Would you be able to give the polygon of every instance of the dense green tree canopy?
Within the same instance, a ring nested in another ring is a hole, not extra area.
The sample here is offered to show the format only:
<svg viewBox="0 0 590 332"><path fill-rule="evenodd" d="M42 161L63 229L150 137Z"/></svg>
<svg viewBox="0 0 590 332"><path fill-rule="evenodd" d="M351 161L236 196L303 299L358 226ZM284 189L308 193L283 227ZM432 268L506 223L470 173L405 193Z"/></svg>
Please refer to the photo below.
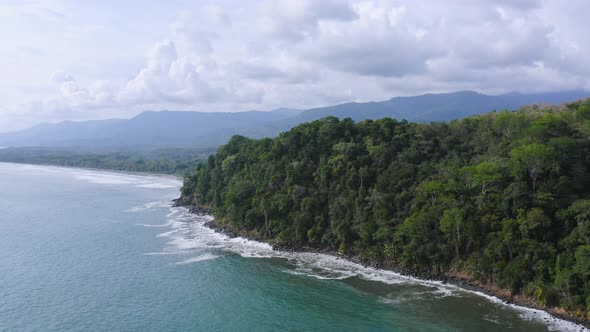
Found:
<svg viewBox="0 0 590 332"><path fill-rule="evenodd" d="M298 126L274 139L252 140L237 135L186 179L182 191L184 199L211 207L216 216L238 227L251 230L278 241L329 248L358 255L364 259L385 266L397 266L443 273L452 269L470 273L475 278L536 297L540 304L559 304L568 308L585 310L590 303L590 169L589 101L582 101L559 108L545 109L531 108L513 112L494 112L447 123L416 124L388 119L355 123L351 120L331 117Z"/></svg>

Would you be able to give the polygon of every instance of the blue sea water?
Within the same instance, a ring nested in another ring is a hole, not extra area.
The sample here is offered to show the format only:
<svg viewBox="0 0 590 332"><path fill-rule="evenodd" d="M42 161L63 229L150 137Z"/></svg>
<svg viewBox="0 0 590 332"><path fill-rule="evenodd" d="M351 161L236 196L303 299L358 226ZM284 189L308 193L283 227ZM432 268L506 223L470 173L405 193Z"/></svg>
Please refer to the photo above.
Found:
<svg viewBox="0 0 590 332"><path fill-rule="evenodd" d="M243 239L230 239L203 226L208 217L189 215L185 209L170 207L170 200L177 197L181 182L175 178L88 170L0 163L0 331L532 331L565 330L581 331L582 327L554 318L542 312L506 305L495 299L440 283L419 281L390 272L371 269L327 255L275 252L268 245Z"/></svg>

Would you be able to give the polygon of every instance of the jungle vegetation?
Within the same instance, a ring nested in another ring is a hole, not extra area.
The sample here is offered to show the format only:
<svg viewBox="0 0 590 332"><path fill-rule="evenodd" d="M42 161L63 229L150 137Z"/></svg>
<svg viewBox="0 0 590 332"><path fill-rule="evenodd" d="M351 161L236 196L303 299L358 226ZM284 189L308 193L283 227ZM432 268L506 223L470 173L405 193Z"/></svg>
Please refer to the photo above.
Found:
<svg viewBox="0 0 590 332"><path fill-rule="evenodd" d="M255 231L266 238L295 245L327 248L358 256L384 267L395 266L441 273L452 270L465 271L475 279L496 284L516 294L527 294L542 305L556 305L585 312L590 306L590 99L555 107L526 107L514 112L499 111L443 123L418 124L388 118L358 122L330 117L299 125L273 139L251 139L236 135L185 179L182 194L184 200L211 208L215 216L243 229Z"/></svg>

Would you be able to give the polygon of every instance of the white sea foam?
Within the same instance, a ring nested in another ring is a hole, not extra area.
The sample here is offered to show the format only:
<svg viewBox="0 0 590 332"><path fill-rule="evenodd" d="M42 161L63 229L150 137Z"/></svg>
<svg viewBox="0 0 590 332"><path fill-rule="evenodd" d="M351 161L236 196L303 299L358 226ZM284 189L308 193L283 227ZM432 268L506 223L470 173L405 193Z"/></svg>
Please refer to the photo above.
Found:
<svg viewBox="0 0 590 332"><path fill-rule="evenodd" d="M184 251L180 250L178 251L171 251L153 252L148 252L143 254L143 255L150 256L172 255L185 255L193 253L190 251Z"/></svg>
<svg viewBox="0 0 590 332"><path fill-rule="evenodd" d="M181 181L176 178L163 176L143 175L139 175L106 171L96 171L83 169L69 168L58 168L59 171L65 171L76 179L96 184L111 185L130 185L142 188L157 189L175 188L181 186Z"/></svg>
<svg viewBox="0 0 590 332"><path fill-rule="evenodd" d="M152 228L169 227L170 225L169 223L161 224L142 224L140 223L135 225L145 227Z"/></svg>
<svg viewBox="0 0 590 332"><path fill-rule="evenodd" d="M500 318L496 317L490 317L489 315L485 315L483 318L484 320L500 325L502 325Z"/></svg>
<svg viewBox="0 0 590 332"><path fill-rule="evenodd" d="M545 311L507 303L496 297L488 295L482 292L476 291L465 291L484 297L491 302L500 305L508 306L517 311L518 311L520 317L527 320L534 321L539 321L545 323L551 331L590 331L590 330L578 324L555 317Z"/></svg>
<svg viewBox="0 0 590 332"><path fill-rule="evenodd" d="M170 237L170 236L175 234L178 232L175 230L170 230L172 231L168 231L163 233L158 234L157 237ZM179 240L184 240L180 238L179 238Z"/></svg>
<svg viewBox="0 0 590 332"><path fill-rule="evenodd" d="M399 293L392 294L386 297L381 297L380 299L381 303L397 305L427 298L441 298L449 296L453 296L458 295L457 293L447 289L440 289L437 287L424 286L427 287L425 290L417 290L409 289L406 291Z"/></svg>
<svg viewBox="0 0 590 332"><path fill-rule="evenodd" d="M142 188L156 189L179 188L182 184L181 180L177 178L169 176L147 175L100 170L96 170L55 166L27 165L14 165L15 170L33 170L37 172L51 173L70 176L78 180L97 184L108 185L130 185Z"/></svg>
<svg viewBox="0 0 590 332"><path fill-rule="evenodd" d="M171 206L169 201L155 201L153 202L145 203L145 204L133 207L126 210L123 212L138 212L146 210L164 208ZM169 225L169 223L166 224Z"/></svg>
<svg viewBox="0 0 590 332"><path fill-rule="evenodd" d="M153 189L162 189L179 187L174 183L147 183L145 184L141 184L137 185L137 187Z"/></svg>
<svg viewBox="0 0 590 332"><path fill-rule="evenodd" d="M180 179L170 176L136 174L102 170L97 170L56 166L17 164L10 164L14 171L21 171L19 170L56 174L62 176L69 176L81 181L104 185L115 186L132 186L149 189L162 189L179 188L182 184Z"/></svg>
<svg viewBox="0 0 590 332"><path fill-rule="evenodd" d="M359 277L367 280L378 281L388 284L402 284L427 286L426 296L436 297L455 296L470 294L481 296L498 305L508 306L517 311L523 319L542 322L546 324L550 330L559 331L590 331L582 326L577 324L553 317L548 313L543 311L506 303L500 299L477 291L466 290L458 286L437 281L420 280L391 271L381 270L355 263L345 259L330 255L317 253L295 253L273 250L269 244L237 237L231 238L206 227L205 223L213 219L211 216L201 216L189 214L185 208L172 207L168 217L171 230L157 236L170 238L165 251L179 252L190 250L214 249L216 254L208 254L217 258L222 251L231 252L246 257L262 258L271 257L284 258L295 265L295 269L286 269L285 272L297 275L305 275L321 279L344 279L352 277ZM208 256L202 255L179 262L185 264L213 258ZM383 299L384 302L391 301L400 301L400 299Z"/></svg>
<svg viewBox="0 0 590 332"><path fill-rule="evenodd" d="M79 171L72 174L76 179L90 182L98 184L132 184L135 179L129 176L125 176L110 174L102 174L94 172L85 172Z"/></svg>
<svg viewBox="0 0 590 332"><path fill-rule="evenodd" d="M207 253L202 255L177 262L176 265L184 265L199 262L215 259L220 257L220 256L212 254Z"/></svg>
<svg viewBox="0 0 590 332"><path fill-rule="evenodd" d="M301 275L310 276L318 279L329 280L341 280L349 278L356 275L352 273L348 274L333 274L329 272L325 271L314 271L313 269L305 268L298 268L294 270L288 269L282 270L286 273L297 275Z"/></svg>

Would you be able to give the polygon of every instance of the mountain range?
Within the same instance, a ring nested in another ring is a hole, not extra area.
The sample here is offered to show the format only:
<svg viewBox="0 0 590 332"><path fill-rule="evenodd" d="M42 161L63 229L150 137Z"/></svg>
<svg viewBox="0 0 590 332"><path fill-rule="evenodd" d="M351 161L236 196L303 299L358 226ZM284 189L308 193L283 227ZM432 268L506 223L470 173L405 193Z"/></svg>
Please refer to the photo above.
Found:
<svg viewBox="0 0 590 332"><path fill-rule="evenodd" d="M448 121L495 110L515 110L522 106L536 103L549 104L565 103L590 96L589 91L573 91L530 94L511 93L499 95L487 95L471 91L452 92L454 93L430 94L407 97L396 97L385 101L360 103L354 102L325 107L302 110L283 108L268 112L257 111L231 112L146 111L130 119L117 119L86 121L79 122L67 121L55 124L44 123L21 131L0 134L0 146L11 147L69 147L95 149L141 149L179 147L204 148L214 148L223 144L233 135L238 134L254 138L271 137L298 124L330 116L342 118L349 117L356 121L388 117L416 122Z"/></svg>

